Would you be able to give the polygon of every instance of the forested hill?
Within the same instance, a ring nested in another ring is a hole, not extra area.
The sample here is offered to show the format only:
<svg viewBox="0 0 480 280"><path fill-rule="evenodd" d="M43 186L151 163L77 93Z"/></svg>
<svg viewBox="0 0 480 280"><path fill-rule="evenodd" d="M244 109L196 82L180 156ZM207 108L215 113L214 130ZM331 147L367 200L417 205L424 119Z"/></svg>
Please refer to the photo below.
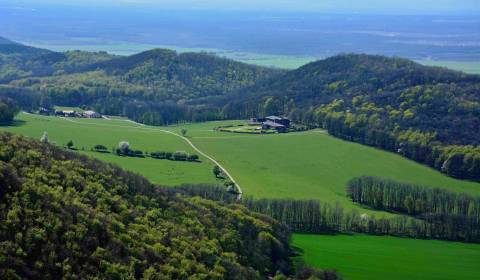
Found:
<svg viewBox="0 0 480 280"><path fill-rule="evenodd" d="M249 211L238 205L223 205L196 197L189 198L149 183L146 179L113 166L33 140L1 133L0 138L0 260L0 274L3 279L94 279L264 279L282 271L287 275L291 274L289 234L285 227L272 219ZM311 275L303 273L305 279Z"/></svg>
<svg viewBox="0 0 480 280"><path fill-rule="evenodd" d="M115 57L104 52L94 52L70 51L62 53L28 46L8 40L4 38L0 37L0 83L6 83L15 80L28 77L37 77L55 75L71 72L90 64L114 58Z"/></svg>
<svg viewBox="0 0 480 280"><path fill-rule="evenodd" d="M228 95L245 87L252 86L258 82L284 73L284 70L261 67L238 62L206 53L185 53L179 54L171 50L155 49L130 56L116 57L101 52L96 53L73 51L63 53L51 52L31 58L13 58L0 52L0 57L5 57L0 63L0 97L5 95L11 98L22 96L21 106L27 110L55 105L74 106L88 106L104 114L123 115L140 122L157 125L168 124L186 120L197 121L212 120L223 118L214 103L216 97Z"/></svg>
<svg viewBox="0 0 480 280"><path fill-rule="evenodd" d="M283 71L245 64L206 53L185 53L179 54L174 51L166 49L155 49L130 56L118 58L93 64L80 69L84 71L96 71L100 70L111 76L117 76L120 81L147 87L145 91L151 90L158 100L165 101L166 95L173 100L184 99L188 100L194 98L209 96L224 95L244 87L253 85L257 82L271 77Z"/></svg>
<svg viewBox="0 0 480 280"><path fill-rule="evenodd" d="M245 117L256 114L263 115L275 114L288 116L294 121L314 127L323 127L335 136L393 151L436 168L452 176L480 180L480 90L480 76L467 74L436 67L426 67L405 59L366 55L341 55L310 64L243 90L234 98L225 101L233 117Z"/></svg>

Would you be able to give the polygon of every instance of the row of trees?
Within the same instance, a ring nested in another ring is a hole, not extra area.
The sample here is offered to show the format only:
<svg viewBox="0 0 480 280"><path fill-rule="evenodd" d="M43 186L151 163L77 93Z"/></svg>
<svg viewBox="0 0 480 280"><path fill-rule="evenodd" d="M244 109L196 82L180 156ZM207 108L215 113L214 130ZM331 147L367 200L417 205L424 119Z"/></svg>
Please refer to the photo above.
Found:
<svg viewBox="0 0 480 280"><path fill-rule="evenodd" d="M347 193L352 201L364 205L380 210L394 211L416 216L429 213L448 215L460 215L473 217L480 221L480 197L476 197L463 193L456 193L437 188L430 188L383 179L375 177L360 177L352 179L348 184Z"/></svg>
<svg viewBox="0 0 480 280"><path fill-rule="evenodd" d="M333 205L314 200L266 199L254 199L247 197L238 201L234 195L229 195L223 188L199 186L195 187L184 186L179 188L182 193L214 200L218 200L228 203L240 203L253 211L265 214L289 226L292 231L302 233L313 233L317 234L334 233L362 233L378 235L389 235L416 238L450 240L473 242L480 242L480 229L478 219L460 215L448 215L428 213L419 218L402 215L391 217L379 217L354 210L346 210L338 203Z"/></svg>

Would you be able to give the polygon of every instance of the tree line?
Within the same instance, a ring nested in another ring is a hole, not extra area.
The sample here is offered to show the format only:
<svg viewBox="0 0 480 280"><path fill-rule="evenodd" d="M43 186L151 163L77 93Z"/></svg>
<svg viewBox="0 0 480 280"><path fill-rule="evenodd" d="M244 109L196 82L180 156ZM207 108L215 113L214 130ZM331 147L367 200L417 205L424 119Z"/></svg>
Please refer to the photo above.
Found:
<svg viewBox="0 0 480 280"><path fill-rule="evenodd" d="M449 215L429 213L418 217L414 216L400 215L391 217L379 216L372 214L361 213L358 209L348 210L344 209L339 203L332 204L314 200L270 199L254 199L250 197L243 197L239 202L234 194L226 193L225 188L212 186L182 186L177 188L177 192L192 196L197 196L227 203L239 203L253 211L265 214L287 225L293 232L319 234L346 233L362 233L376 235L388 235L404 237L472 242L480 242L480 230L478 218L470 218L460 215Z"/></svg>

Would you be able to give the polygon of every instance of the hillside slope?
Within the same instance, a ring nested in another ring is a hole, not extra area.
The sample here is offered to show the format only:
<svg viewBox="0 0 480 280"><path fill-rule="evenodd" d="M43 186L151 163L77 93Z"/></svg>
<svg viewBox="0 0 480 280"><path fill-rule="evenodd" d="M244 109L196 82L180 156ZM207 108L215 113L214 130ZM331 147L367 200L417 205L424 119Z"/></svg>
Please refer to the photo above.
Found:
<svg viewBox="0 0 480 280"><path fill-rule="evenodd" d="M28 46L0 37L0 84L23 78L54 75L70 72L90 64L114 58L115 57L104 52L96 52L70 51L62 53L52 51Z"/></svg>
<svg viewBox="0 0 480 280"><path fill-rule="evenodd" d="M263 279L279 270L289 273L289 234L283 226L268 217L252 213L241 207L232 205L222 205L197 198L185 198L151 184L145 179L112 166L35 141L3 133L0 136L0 267L0 274L6 279L20 278L37 279L78 278L129 279L145 277L145 279L236 279Z"/></svg>
<svg viewBox="0 0 480 280"><path fill-rule="evenodd" d="M294 121L313 127L327 128L330 134L348 140L375 146L395 152L429 165L455 177L480 180L480 112L480 76L467 74L436 67L427 67L404 59L365 55L341 55L309 64L275 78L261 82L254 86L243 89L236 96L224 101L233 117L241 118L253 115L287 115Z"/></svg>

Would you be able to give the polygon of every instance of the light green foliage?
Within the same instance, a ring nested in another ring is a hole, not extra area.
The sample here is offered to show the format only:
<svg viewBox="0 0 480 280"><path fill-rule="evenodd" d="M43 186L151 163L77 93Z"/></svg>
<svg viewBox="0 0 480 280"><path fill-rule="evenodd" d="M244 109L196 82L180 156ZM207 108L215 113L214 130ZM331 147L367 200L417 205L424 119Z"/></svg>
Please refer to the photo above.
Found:
<svg viewBox="0 0 480 280"><path fill-rule="evenodd" d="M428 240L421 240L391 237L384 237L360 235L342 235L332 236L295 234L293 238L293 245L303 249L303 257L307 264L331 269L335 267L341 275L350 280L369 280L378 279L401 280L407 279L412 280L436 280L467 279L471 280L480 279L480 270L478 265L480 261L480 245L463 243Z"/></svg>
<svg viewBox="0 0 480 280"><path fill-rule="evenodd" d="M36 141L0 132L0 184L2 188L0 199L0 279L137 279L149 275L159 279L266 279L278 270L288 273L290 269L289 257L289 234L286 228L268 217L256 214L239 205L223 205L197 197L188 198L150 183L144 178L116 167Z"/></svg>

